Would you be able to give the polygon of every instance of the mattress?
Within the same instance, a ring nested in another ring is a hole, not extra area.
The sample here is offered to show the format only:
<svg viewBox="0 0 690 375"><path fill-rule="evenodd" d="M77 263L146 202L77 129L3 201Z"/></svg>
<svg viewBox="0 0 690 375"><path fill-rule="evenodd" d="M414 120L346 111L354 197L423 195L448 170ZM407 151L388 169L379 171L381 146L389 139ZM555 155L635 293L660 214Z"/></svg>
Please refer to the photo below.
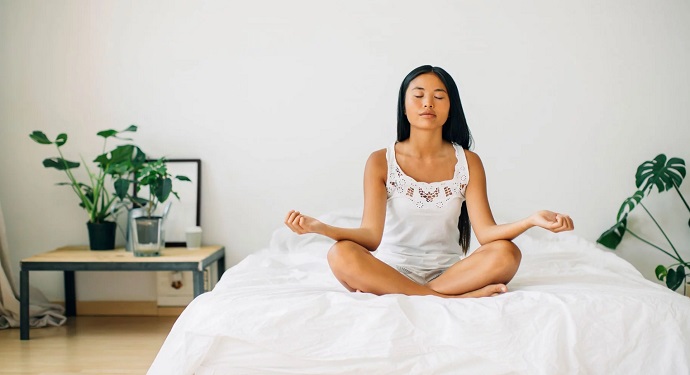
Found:
<svg viewBox="0 0 690 375"><path fill-rule="evenodd" d="M433 296L377 295L348 292L330 273L325 254L334 241L315 235L298 236L286 229L279 229L273 235L270 246L251 255L225 273L213 291L200 295L183 312L173 327L150 369L149 374L548 374L623 374L690 373L690 299L643 278L634 267L611 252L573 234L550 234L540 237L524 234L514 241L523 252L522 263L506 294L494 297L471 299L445 299ZM335 225L358 226L359 217L339 213L320 218Z"/></svg>

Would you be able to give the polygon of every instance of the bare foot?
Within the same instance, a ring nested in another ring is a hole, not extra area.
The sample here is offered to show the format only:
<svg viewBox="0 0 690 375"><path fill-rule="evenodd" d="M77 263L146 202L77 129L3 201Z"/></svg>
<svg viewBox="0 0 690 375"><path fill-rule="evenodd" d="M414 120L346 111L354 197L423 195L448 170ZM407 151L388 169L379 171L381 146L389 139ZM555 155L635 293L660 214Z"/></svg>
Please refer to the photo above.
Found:
<svg viewBox="0 0 690 375"><path fill-rule="evenodd" d="M491 297L499 295L504 293L508 291L506 286L503 284L492 284L474 291L468 292L456 297L463 298L470 298L487 297Z"/></svg>

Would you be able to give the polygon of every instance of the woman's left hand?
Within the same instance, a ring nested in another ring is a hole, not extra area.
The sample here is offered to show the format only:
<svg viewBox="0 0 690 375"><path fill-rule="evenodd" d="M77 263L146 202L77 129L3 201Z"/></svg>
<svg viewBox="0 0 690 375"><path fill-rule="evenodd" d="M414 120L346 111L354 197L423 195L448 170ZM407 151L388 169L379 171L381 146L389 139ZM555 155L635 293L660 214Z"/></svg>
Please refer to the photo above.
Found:
<svg viewBox="0 0 690 375"><path fill-rule="evenodd" d="M537 212L530 217L532 224L556 233L564 231L569 231L574 229L574 225L572 219L567 215L545 210Z"/></svg>

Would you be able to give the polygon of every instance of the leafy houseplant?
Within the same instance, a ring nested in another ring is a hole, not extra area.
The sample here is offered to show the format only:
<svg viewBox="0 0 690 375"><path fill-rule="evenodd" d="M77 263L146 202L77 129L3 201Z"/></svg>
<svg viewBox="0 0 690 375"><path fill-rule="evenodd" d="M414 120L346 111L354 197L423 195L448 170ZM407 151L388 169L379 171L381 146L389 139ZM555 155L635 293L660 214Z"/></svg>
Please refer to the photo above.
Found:
<svg viewBox="0 0 690 375"><path fill-rule="evenodd" d="M106 151L107 142L110 137L122 140L132 140L127 138L119 138L120 133L136 132L138 126L132 125L125 129L120 131L110 129L98 132L97 135L103 138L103 144L102 153L93 160L97 165L97 170L92 170L81 157L83 164L88 176L88 182L82 182L77 179L71 171L81 166L80 162L66 160L60 148L66 144L68 137L66 133L60 133L53 142L41 131L35 131L28 136L37 143L46 145L55 144L59 157L46 158L43 162L43 167L52 168L65 172L69 182L57 183L61 185L70 186L79 199L79 205L86 210L89 217L87 224L89 231L90 246L92 250L105 250L114 248L115 233L116 223L108 220L114 217L120 207L116 202L127 196L130 183L129 176L133 170L145 162L146 158L144 153L135 145L129 144L120 145L111 150ZM113 180L114 195L110 193L106 184L106 180ZM106 237L100 237L99 233Z"/></svg>
<svg viewBox="0 0 690 375"><path fill-rule="evenodd" d="M173 189L173 179L184 181L191 181L188 177L180 175L172 176L168 171L165 158L147 162L135 171L135 192L140 192L142 187L148 187L148 192L145 198L136 196L130 198L135 205L142 207L146 215L135 218L134 231L134 254L137 256L158 256L162 245L162 233L163 217L154 215L159 204L165 202L172 193L179 201L179 195Z"/></svg>
<svg viewBox="0 0 690 375"><path fill-rule="evenodd" d="M678 251L661 227L658 222L642 202L643 198L649 195L655 186L659 193L673 189L677 192L689 212L690 207L678 188L686 175L685 163L683 159L677 158L667 159L666 155L660 154L650 161L646 161L639 166L636 173L636 185L638 190L630 197L626 198L618 212L616 224L602 234L597 242L611 249L616 249L625 234L629 233L640 240L666 254L677 262L667 267L662 265L657 266L655 270L656 277L661 281L665 281L668 288L675 290L682 285L688 276L686 269L690 267L689 263L683 259ZM672 249L672 253L632 232L627 226L628 215L638 205L642 207L660 231Z"/></svg>
<svg viewBox="0 0 690 375"><path fill-rule="evenodd" d="M159 204L165 202L172 193L179 201L179 195L172 188L173 182L173 178L182 181L191 181L187 176L178 175L173 177L168 171L165 158L161 158L156 160L145 162L135 173L136 192L139 192L143 186L147 186L149 190L146 198L132 197L132 200L137 204L144 207L148 218L152 216Z"/></svg>

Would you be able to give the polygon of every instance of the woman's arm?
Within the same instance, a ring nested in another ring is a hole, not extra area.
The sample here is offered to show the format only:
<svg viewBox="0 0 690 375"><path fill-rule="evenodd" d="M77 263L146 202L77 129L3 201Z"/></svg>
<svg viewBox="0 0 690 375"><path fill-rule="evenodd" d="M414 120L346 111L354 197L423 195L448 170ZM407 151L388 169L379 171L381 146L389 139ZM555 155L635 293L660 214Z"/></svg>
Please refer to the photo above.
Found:
<svg viewBox="0 0 690 375"><path fill-rule="evenodd" d="M343 228L329 225L311 217L304 215L297 211L290 211L286 217L285 224L297 234L314 233L321 234L337 241L349 240L359 244L370 251L374 251L379 246L382 236L385 219L387 195L386 190L386 180L387 170L386 149L373 152L366 163L364 178L364 210L361 224L359 228Z"/></svg>
<svg viewBox="0 0 690 375"><path fill-rule="evenodd" d="M545 210L537 212L525 219L512 223L497 225L494 219L489 205L486 188L486 177L482 162L478 155L470 151L465 151L470 173L470 179L466 191L466 199L467 209L472 227L478 240L481 245L498 240L512 240L530 228L536 226L555 232L571 230L575 227L569 216Z"/></svg>

